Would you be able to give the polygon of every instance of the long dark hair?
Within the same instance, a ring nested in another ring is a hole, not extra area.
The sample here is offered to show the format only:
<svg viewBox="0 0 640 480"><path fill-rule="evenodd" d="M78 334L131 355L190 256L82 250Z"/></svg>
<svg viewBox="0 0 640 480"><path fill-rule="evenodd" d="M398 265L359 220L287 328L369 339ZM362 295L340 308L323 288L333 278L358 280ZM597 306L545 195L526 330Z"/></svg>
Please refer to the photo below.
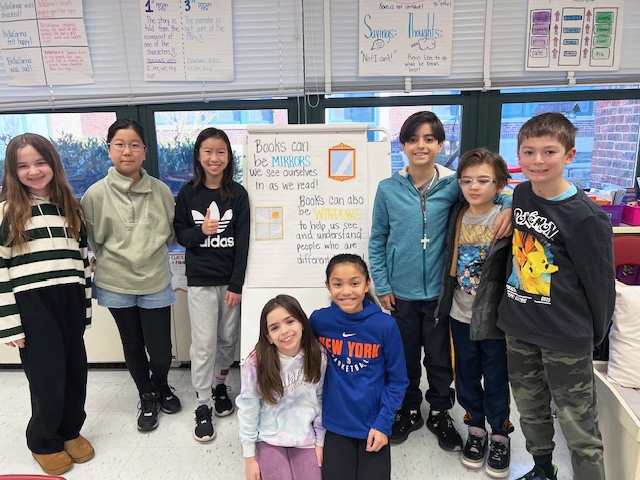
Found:
<svg viewBox="0 0 640 480"><path fill-rule="evenodd" d="M355 265L361 272L364 276L367 283L370 283L370 275L365 261L358 254L349 254L345 253L343 254L338 254L331 258L326 268L326 282L328 287L331 274L333 271L339 264L348 263ZM378 304L376 297L371 292L369 288L366 293L366 297L371 303Z"/></svg>
<svg viewBox="0 0 640 480"><path fill-rule="evenodd" d="M302 324L302 332L301 347L304 352L304 381L311 383L317 383L321 377L322 353L320 347L311 330L310 322L299 303L295 298L288 295L280 294L266 303L261 314L259 339L255 347L257 374L257 385L262 398L268 403L273 405L284 395L284 389L280 375L280 362L277 349L269 340L267 321L267 315L280 306L284 308L288 313Z"/></svg>
<svg viewBox="0 0 640 480"><path fill-rule="evenodd" d="M209 138L218 138L223 140L226 145L228 153L228 163L223 172L222 182L220 192L222 200L226 200L228 197L232 197L232 187L235 170L235 161L232 148L227 134L223 131L212 126L201 131L198 135L194 144L193 163L193 177L189 182L195 188L203 185L206 177L204 170L200 162L199 151L202 143Z"/></svg>
<svg viewBox="0 0 640 480"><path fill-rule="evenodd" d="M50 202L58 207L64 216L66 225L74 239L78 240L82 224L80 203L74 197L73 190L68 181L59 155L49 140L40 135L32 133L27 133L14 137L7 145L4 168L4 173L0 201L6 201L3 222L3 227L10 226L6 239L5 246L16 247L19 252L29 240L24 226L31 217L32 209L29 198L30 191L20 182L17 172L17 164L19 151L27 146L32 146L42 157L53 171L53 177L50 183Z"/></svg>

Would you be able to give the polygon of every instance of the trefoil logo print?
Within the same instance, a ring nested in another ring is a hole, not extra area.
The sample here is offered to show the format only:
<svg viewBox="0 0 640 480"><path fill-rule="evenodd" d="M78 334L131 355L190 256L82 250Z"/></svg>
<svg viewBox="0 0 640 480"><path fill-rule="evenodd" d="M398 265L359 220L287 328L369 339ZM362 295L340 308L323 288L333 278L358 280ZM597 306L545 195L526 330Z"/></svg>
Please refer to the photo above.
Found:
<svg viewBox="0 0 640 480"><path fill-rule="evenodd" d="M219 222L218 228L215 234L219 234L225 231L231 221L233 217L233 213L232 209L227 209L221 218L219 208L215 201L212 201L208 208L210 212L210 218L213 220L218 220ZM196 225L199 226L203 224L205 217L203 214L196 210L191 210L192 217Z"/></svg>

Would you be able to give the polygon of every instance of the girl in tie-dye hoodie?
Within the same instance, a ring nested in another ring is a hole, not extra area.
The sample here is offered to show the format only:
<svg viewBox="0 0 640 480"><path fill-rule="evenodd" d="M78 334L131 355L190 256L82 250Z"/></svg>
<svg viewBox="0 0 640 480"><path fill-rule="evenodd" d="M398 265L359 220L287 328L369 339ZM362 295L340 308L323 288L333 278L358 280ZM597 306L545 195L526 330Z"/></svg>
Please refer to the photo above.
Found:
<svg viewBox="0 0 640 480"><path fill-rule="evenodd" d="M322 425L321 411L323 382L327 363L325 350L315 340L307 317L296 299L287 295L279 295L266 303L261 315L259 339L255 349L245 361L242 370L242 390L236 400L247 480L290 480L297 478L320 480L325 429Z"/></svg>

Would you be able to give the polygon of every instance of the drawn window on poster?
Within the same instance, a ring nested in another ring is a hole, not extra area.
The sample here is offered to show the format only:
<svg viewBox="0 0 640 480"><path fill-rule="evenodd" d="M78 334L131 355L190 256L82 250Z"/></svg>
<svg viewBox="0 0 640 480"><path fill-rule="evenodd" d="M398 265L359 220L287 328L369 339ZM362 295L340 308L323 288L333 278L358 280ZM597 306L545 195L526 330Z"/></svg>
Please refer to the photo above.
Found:
<svg viewBox="0 0 640 480"><path fill-rule="evenodd" d="M256 207L255 212L255 228L256 240L260 241L265 240L281 240L284 238L283 225L283 207Z"/></svg>
<svg viewBox="0 0 640 480"><path fill-rule="evenodd" d="M329 177L335 180L344 181L355 178L356 174L356 149L346 144L342 143L329 149Z"/></svg>

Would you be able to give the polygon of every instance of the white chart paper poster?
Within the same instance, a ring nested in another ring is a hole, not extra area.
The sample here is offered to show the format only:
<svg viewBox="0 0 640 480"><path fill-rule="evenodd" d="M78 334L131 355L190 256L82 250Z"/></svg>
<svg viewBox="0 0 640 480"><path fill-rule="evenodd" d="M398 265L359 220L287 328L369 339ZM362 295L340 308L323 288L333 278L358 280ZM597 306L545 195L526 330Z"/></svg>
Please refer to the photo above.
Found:
<svg viewBox="0 0 640 480"><path fill-rule="evenodd" d="M619 69L622 41L621 41L624 0L591 0L587 1L567 0L529 0L528 17L527 21L526 70L550 70L563 71L608 70L613 71Z"/></svg>
<svg viewBox="0 0 640 480"><path fill-rule="evenodd" d="M95 83L84 23L82 0L28 0L22 1L0 2L0 42L9 84L26 86L37 85L54 85Z"/></svg>
<svg viewBox="0 0 640 480"><path fill-rule="evenodd" d="M360 0L359 7L359 76L446 76L450 74L451 64L453 20L453 0Z"/></svg>
<svg viewBox="0 0 640 480"><path fill-rule="evenodd" d="M140 0L144 70L146 81L230 81L234 79L232 32L232 0Z"/></svg>
<svg viewBox="0 0 640 480"><path fill-rule="evenodd" d="M325 282L325 269L330 258L339 253L356 253L366 258L369 233L368 215L367 146L366 125L360 131L340 132L338 126L334 132L312 132L313 126L306 130L298 128L294 133L249 133L245 172L246 184L251 202L251 236L246 286L252 288L322 287Z"/></svg>

